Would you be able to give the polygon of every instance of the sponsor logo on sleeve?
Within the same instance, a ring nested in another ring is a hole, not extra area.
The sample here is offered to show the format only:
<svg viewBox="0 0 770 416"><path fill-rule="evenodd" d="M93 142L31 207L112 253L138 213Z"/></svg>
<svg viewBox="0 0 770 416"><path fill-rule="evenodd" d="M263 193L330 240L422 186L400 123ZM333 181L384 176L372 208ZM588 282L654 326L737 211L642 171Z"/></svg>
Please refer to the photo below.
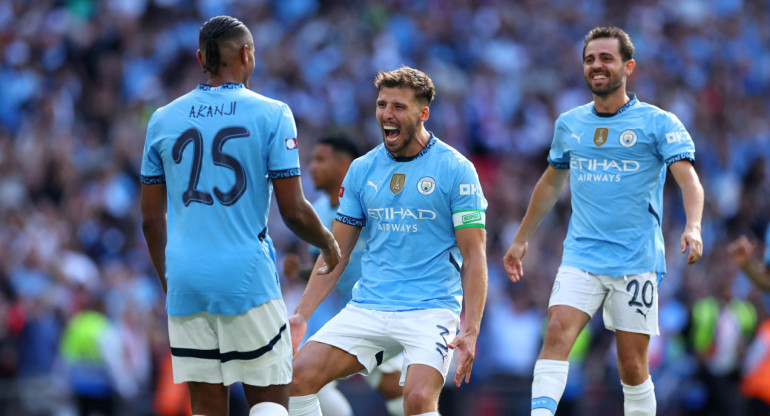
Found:
<svg viewBox="0 0 770 416"><path fill-rule="evenodd" d="M474 195L474 194L480 197L483 195L480 185L474 184L460 184L459 189L460 196L461 195Z"/></svg>
<svg viewBox="0 0 770 416"><path fill-rule="evenodd" d="M339 192L338 197L340 197L340 198L344 196L345 189L344 187L340 187L340 188Z"/></svg>
<svg viewBox="0 0 770 416"><path fill-rule="evenodd" d="M668 144L691 140L689 134L685 131L677 131L675 132L670 132L665 135L666 140Z"/></svg>
<svg viewBox="0 0 770 416"><path fill-rule="evenodd" d="M285 145L288 150L293 150L297 148L297 139L295 138L285 139Z"/></svg>

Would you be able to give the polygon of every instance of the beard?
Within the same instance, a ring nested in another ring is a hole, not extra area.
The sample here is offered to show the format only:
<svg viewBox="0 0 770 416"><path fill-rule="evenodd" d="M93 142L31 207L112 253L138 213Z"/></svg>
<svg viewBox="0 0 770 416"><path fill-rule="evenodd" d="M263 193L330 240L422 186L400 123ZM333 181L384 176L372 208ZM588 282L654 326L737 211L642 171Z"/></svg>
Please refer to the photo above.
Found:
<svg viewBox="0 0 770 416"><path fill-rule="evenodd" d="M388 144L387 140L387 135L385 135L383 129L383 142L386 148L390 153L395 154L400 152L407 148L416 136L417 127L414 125L410 125L405 127L400 127L399 131L401 143L397 142L393 144ZM395 145L396 147L392 147Z"/></svg>
<svg viewBox="0 0 770 416"><path fill-rule="evenodd" d="M592 74L585 78L587 86L592 93L597 96L602 98L606 97L610 95L616 91L623 85L624 79L623 77L616 77L612 74L608 74L609 78L607 83L603 87L595 88L592 85L590 77L594 74Z"/></svg>

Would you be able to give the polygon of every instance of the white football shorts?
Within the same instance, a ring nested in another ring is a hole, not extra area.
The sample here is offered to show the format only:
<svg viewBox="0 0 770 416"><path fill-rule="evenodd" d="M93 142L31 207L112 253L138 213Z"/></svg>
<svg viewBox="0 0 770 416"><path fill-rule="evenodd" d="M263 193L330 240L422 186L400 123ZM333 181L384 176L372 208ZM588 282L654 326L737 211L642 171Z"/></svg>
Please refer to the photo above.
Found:
<svg viewBox="0 0 770 416"><path fill-rule="evenodd" d="M421 364L436 368L445 380L454 352L446 346L454 339L459 330L460 321L458 316L446 309L432 309L405 311L383 311L369 310L349 304L329 321L315 334L309 340L323 343L337 347L357 357L358 361L365 367L361 374L368 376L378 367L403 351L404 357L401 372L400 385L404 384L407 367L412 364Z"/></svg>
<svg viewBox="0 0 770 416"><path fill-rule="evenodd" d="M389 374L399 372L404 368L404 353L402 352L384 362L373 370L366 379L367 382L372 388L377 389L384 374Z"/></svg>
<svg viewBox="0 0 770 416"><path fill-rule="evenodd" d="M604 301L603 318L606 329L614 331L618 330L655 336L659 335L658 318L658 285L657 274L653 272L616 277L594 274L569 266L560 266L552 289L549 306L566 305L580 310L592 317Z"/></svg>
<svg viewBox="0 0 770 416"><path fill-rule="evenodd" d="M204 312L179 317L169 316L168 321L174 383L189 382L221 383L227 386L239 381L253 386L284 385L290 383L292 375L292 347L286 309L283 299L273 299L239 315L214 315Z"/></svg>

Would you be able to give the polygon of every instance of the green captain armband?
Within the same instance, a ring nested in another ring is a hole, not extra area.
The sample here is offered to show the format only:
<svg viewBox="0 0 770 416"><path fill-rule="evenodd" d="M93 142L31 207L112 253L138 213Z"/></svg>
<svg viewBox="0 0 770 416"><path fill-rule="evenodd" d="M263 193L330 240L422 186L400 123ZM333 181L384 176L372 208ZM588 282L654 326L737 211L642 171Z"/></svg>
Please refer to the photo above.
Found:
<svg viewBox="0 0 770 416"><path fill-rule="evenodd" d="M454 229L457 230L467 228L485 228L485 212L482 210L469 209L471 210L466 210L456 211L452 213Z"/></svg>

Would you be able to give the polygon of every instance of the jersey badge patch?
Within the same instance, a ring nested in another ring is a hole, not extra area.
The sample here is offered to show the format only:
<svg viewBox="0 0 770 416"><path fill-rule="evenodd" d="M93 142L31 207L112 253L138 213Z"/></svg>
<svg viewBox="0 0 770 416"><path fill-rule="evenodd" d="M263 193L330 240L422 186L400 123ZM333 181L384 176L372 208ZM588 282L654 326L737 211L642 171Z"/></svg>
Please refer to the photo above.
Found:
<svg viewBox="0 0 770 416"><path fill-rule="evenodd" d="M390 183L390 189L393 194L398 194L404 187L406 174L396 173L392 176Z"/></svg>
<svg viewBox="0 0 770 416"><path fill-rule="evenodd" d="M286 148L289 150L293 150L297 148L297 139L295 138L289 138L291 139L286 139L285 142Z"/></svg>
<svg viewBox="0 0 770 416"><path fill-rule="evenodd" d="M421 194L425 195L429 195L433 193L435 189L435 180L430 177L422 177L418 182L418 190Z"/></svg>
<svg viewBox="0 0 770 416"><path fill-rule="evenodd" d="M608 128L605 128L601 127L596 129L594 134L593 141L596 146L599 147L606 143L608 138Z"/></svg>
<svg viewBox="0 0 770 416"><path fill-rule="evenodd" d="M631 147L635 145L637 141L637 135L634 130L626 130L621 133L619 140L620 144L624 147Z"/></svg>

